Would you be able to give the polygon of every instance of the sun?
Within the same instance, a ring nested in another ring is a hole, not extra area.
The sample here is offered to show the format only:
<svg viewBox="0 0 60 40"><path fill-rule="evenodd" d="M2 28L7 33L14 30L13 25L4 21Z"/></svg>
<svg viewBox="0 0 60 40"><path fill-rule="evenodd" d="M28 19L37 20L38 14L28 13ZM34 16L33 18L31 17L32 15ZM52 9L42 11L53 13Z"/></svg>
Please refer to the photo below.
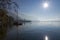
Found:
<svg viewBox="0 0 60 40"><path fill-rule="evenodd" d="M43 6L44 8L48 8L48 3L44 3Z"/></svg>

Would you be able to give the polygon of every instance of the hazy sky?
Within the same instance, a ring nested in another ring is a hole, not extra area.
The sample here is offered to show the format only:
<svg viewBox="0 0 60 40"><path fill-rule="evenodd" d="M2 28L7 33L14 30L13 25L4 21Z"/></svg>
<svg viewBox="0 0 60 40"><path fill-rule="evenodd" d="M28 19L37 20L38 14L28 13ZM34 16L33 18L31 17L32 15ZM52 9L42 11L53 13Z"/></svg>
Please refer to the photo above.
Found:
<svg viewBox="0 0 60 40"><path fill-rule="evenodd" d="M60 0L45 0L45 1L43 0L19 0L17 1L20 8L19 12L19 16L20 16L26 19L33 20L48 21L46 20L60 20ZM46 2L48 3L48 7L46 8L43 7L43 4ZM23 16L23 14L24 14L24 15Z"/></svg>

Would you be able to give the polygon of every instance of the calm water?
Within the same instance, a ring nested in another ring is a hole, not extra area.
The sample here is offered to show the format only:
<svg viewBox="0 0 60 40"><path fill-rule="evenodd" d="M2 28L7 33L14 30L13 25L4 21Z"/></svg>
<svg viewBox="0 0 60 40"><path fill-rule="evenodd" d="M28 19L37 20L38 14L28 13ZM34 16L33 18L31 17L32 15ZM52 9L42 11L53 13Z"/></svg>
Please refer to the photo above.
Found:
<svg viewBox="0 0 60 40"><path fill-rule="evenodd" d="M4 32L2 36L2 39L9 40L60 40L60 22L32 22L30 23L25 23L22 25L16 26L12 26L11 28L11 26L5 29L4 28Z"/></svg>

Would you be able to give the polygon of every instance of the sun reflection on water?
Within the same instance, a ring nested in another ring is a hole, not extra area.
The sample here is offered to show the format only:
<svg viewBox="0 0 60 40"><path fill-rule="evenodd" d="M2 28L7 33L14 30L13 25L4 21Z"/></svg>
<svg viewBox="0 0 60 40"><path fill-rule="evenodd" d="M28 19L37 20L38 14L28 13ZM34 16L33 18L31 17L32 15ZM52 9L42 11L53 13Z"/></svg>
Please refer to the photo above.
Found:
<svg viewBox="0 0 60 40"><path fill-rule="evenodd" d="M45 36L45 40L48 40L48 36Z"/></svg>

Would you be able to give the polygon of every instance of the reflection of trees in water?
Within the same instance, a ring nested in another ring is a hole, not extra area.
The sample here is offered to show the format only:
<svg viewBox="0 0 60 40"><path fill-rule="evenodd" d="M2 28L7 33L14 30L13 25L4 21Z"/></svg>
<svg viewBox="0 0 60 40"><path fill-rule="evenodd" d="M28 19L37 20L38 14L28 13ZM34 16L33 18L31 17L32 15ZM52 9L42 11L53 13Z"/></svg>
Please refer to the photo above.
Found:
<svg viewBox="0 0 60 40"><path fill-rule="evenodd" d="M7 26L0 26L0 40L5 40L7 36L8 29L10 29L14 26L9 26L11 25Z"/></svg>
<svg viewBox="0 0 60 40"><path fill-rule="evenodd" d="M0 29L0 40L4 40L7 34L7 26L1 26Z"/></svg>

